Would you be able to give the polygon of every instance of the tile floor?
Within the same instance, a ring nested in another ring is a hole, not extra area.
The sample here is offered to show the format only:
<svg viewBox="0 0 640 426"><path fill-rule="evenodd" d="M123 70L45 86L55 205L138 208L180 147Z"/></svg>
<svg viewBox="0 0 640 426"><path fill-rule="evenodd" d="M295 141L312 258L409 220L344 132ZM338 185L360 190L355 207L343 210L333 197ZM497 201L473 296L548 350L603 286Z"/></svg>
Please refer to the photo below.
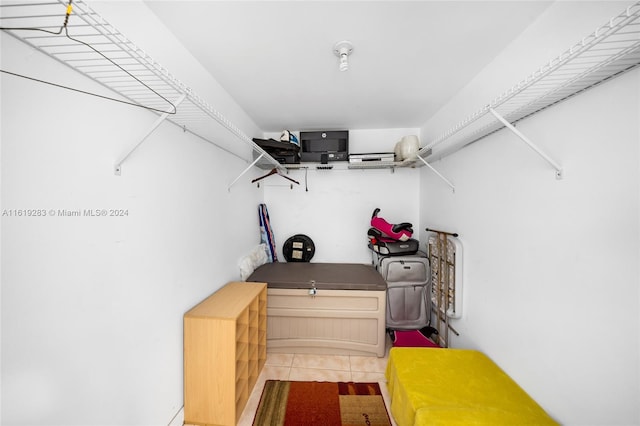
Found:
<svg viewBox="0 0 640 426"><path fill-rule="evenodd" d="M237 426L251 426L266 380L334 381L378 382L380 386L388 412L390 406L389 397L384 374L388 357L388 347L387 354L383 358L364 356L342 355L285 354L268 353L266 362L239 421ZM392 425L396 425L391 417Z"/></svg>

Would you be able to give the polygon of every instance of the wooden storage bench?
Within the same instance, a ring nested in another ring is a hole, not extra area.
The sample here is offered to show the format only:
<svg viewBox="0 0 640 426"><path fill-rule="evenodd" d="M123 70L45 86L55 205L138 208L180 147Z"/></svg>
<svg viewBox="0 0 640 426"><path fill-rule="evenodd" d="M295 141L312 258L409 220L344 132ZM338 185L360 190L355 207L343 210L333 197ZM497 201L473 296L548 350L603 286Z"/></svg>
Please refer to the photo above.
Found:
<svg viewBox="0 0 640 426"><path fill-rule="evenodd" d="M269 263L261 266L249 277L248 281L266 282L268 286L267 320L267 352L363 355L383 357L385 353L385 327L386 283L380 274L371 265L330 263L301 263Z"/></svg>

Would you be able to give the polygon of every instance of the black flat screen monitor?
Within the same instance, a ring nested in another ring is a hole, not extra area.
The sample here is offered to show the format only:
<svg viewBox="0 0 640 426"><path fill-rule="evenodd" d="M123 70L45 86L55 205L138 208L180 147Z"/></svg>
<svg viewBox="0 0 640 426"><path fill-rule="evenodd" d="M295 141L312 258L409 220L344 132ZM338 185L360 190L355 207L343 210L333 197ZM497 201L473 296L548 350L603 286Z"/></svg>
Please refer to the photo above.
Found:
<svg viewBox="0 0 640 426"><path fill-rule="evenodd" d="M306 162L317 162L326 163L332 161L348 161L348 131L314 131L310 132L300 132L301 153L301 161Z"/></svg>

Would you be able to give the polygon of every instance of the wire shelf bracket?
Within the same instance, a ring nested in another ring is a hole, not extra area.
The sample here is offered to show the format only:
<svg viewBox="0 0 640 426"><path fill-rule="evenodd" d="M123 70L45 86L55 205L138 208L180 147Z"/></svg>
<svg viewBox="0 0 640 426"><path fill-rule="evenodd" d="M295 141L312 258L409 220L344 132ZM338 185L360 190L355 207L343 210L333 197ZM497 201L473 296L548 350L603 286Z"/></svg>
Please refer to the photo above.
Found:
<svg viewBox="0 0 640 426"><path fill-rule="evenodd" d="M517 136L522 140L535 152L540 156L556 170L555 175L557 180L562 179L563 175L563 171L561 166L544 152L528 138L521 132L517 129L510 123L501 115L492 108L489 108L489 111L507 128L513 132Z"/></svg>
<svg viewBox="0 0 640 426"><path fill-rule="evenodd" d="M243 176L254 166L262 159L265 154L264 153L260 153L256 159L243 171L228 185L228 191L230 192L232 186Z"/></svg>
<svg viewBox="0 0 640 426"><path fill-rule="evenodd" d="M116 164L114 170L115 175L120 176L122 171L122 165L129 157L134 151L138 149L149 136L166 120L170 113L166 112L160 115L160 116L136 145L131 148L128 153L121 158ZM173 104L176 108L184 101L187 96L187 93L183 93L180 97L173 102Z"/></svg>
<svg viewBox="0 0 640 426"><path fill-rule="evenodd" d="M442 180L451 188L454 193L455 191L455 186L446 178L439 172L421 156L417 154L417 159L421 160L426 166Z"/></svg>

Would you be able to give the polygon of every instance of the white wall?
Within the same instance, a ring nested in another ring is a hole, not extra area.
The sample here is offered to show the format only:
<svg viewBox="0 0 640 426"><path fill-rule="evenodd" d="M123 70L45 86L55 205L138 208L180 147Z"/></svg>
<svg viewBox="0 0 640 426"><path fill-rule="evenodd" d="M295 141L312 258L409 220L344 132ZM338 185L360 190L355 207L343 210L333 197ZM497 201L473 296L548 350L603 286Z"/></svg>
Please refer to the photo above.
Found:
<svg viewBox="0 0 640 426"><path fill-rule="evenodd" d="M228 192L227 185L247 164L165 124L126 162L122 177L112 176L112 165L156 119L148 113L2 75L1 117L2 209L127 209L130 216L115 218L63 217L2 217L2 424L167 424L182 405L182 313L238 274L237 259L259 241L256 212L263 193L248 182L260 172L252 171ZM274 176L262 182L279 249L293 233L308 233L316 243L316 261L369 262L366 233L372 208L380 207L385 218L392 222L411 221L417 231L428 225L460 232L465 246L465 316L454 324L463 334L453 345L483 349L563 424L639 424L640 370L638 269L640 220L638 72L634 72L522 122L520 128L566 166L566 178L557 182L548 166L504 131L435 165L457 185L455 195L427 170L309 171L306 193L303 171L290 174L303 184L291 190L285 180ZM559 52L622 8L605 2L580 3L581 19L563 20L577 6L560 1L521 41L530 47L516 60L497 58L501 75L489 68L431 122L418 131L423 139L449 127L449 121L478 109L488 97L492 97ZM206 78L200 66L163 33L141 2L127 2L127 13L116 2L103 4L107 19L216 106L252 136L258 129L216 82ZM2 67L93 88L88 82L2 33ZM352 151L387 150L409 129L351 131Z"/></svg>
<svg viewBox="0 0 640 426"><path fill-rule="evenodd" d="M639 346L640 324L638 256L640 247L639 160L640 72L634 71L520 122L517 128L563 165L566 178L556 181L553 169L506 129L433 164L457 186L454 193L425 168L422 172L421 223L460 233L464 248L464 285L463 318L452 323L461 334L451 346L479 348L489 355L558 421L568 425L640 424L640 359ZM567 3L554 5L536 24L441 112L440 117L453 116L465 99L474 99L481 88L505 82L503 63L527 62L529 41L543 50L546 41L553 42L556 26L548 24L566 11ZM603 14L593 27L620 10L604 4L583 3L585 17ZM422 134L438 134L436 120L426 124ZM567 24L562 31L574 28Z"/></svg>
<svg viewBox="0 0 640 426"><path fill-rule="evenodd" d="M283 261L282 246L286 239L296 234L305 234L313 239L316 249L312 262L336 262L371 263L371 253L367 246L367 232L373 210L377 207L381 209L380 216L392 223L411 222L417 235L420 226L419 215L419 173L414 169L399 169L392 173L389 169L375 170L346 170L343 164L336 164L334 170L309 170L305 181L305 172L301 170L291 171L290 176L301 183L293 188L287 180L274 176L264 181L265 193L264 198L268 207L279 256L279 260ZM391 129L351 130L349 134L350 153L376 152L392 152L396 142L404 135L414 134L419 135L419 129ZM267 137L280 137L268 133Z"/></svg>
<svg viewBox="0 0 640 426"><path fill-rule="evenodd" d="M120 178L112 173L116 161L134 145L156 119L154 113L70 92L3 74L1 103L2 183L2 292L1 308L2 346L2 424L13 425L147 425L168 424L182 407L182 317L185 311L229 281L239 279L238 259L259 241L257 206L262 200L262 192L248 184L254 171L228 191L227 186L248 164L168 124L164 124L127 160ZM89 90L102 91L100 87L2 32L2 68ZM230 99L219 99L215 106L251 135L255 126ZM61 217L58 210L123 209L129 214L123 217ZM15 217L11 212L21 209L43 209L47 217ZM216 91L214 82L199 79L196 85ZM163 41L161 32L151 31L159 43Z"/></svg>

